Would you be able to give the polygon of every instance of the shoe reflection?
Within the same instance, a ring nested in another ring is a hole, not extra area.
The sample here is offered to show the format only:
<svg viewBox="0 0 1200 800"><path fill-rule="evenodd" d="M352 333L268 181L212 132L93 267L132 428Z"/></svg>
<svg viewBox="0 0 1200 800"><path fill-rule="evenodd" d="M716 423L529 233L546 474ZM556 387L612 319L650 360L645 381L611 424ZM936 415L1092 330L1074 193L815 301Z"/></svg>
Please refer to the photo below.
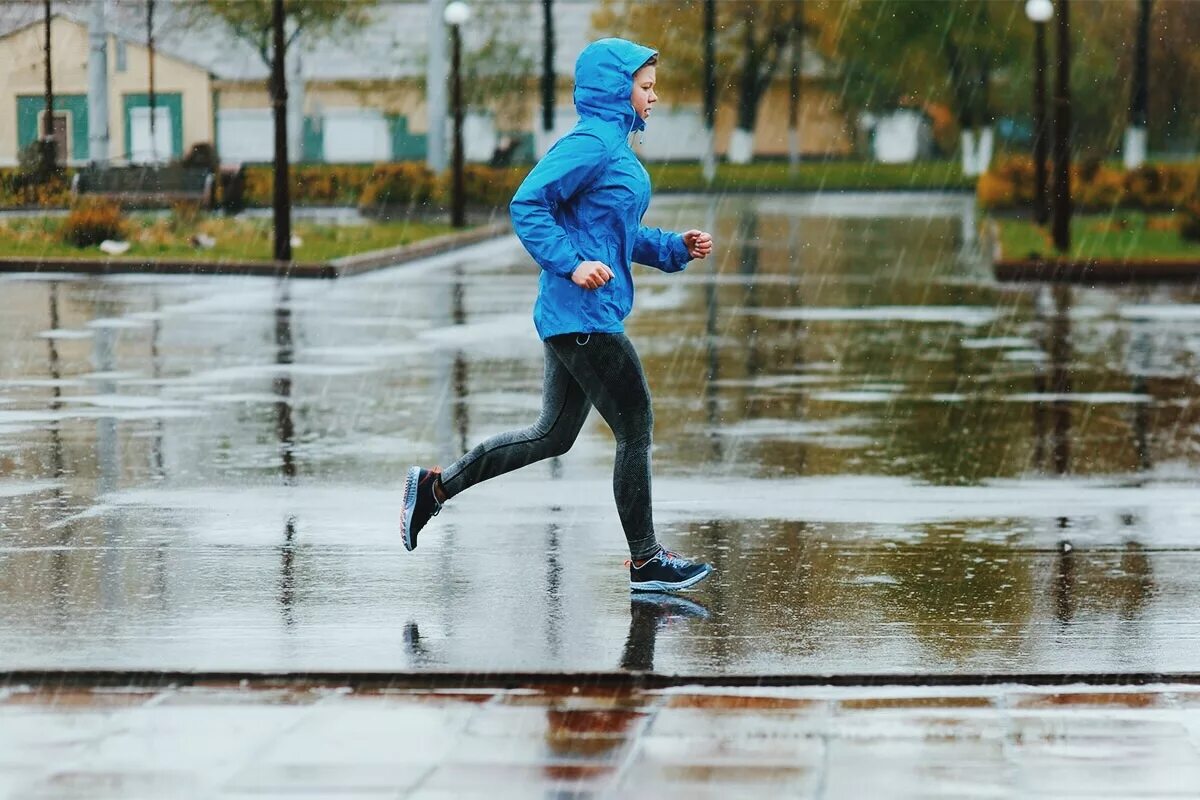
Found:
<svg viewBox="0 0 1200 800"><path fill-rule="evenodd" d="M678 595L659 593L635 593L630 595L630 627L620 663L621 670L653 672L656 638L659 631L674 624L679 624L690 619L707 619L710 615L708 609L698 602Z"/></svg>
<svg viewBox="0 0 1200 800"><path fill-rule="evenodd" d="M437 660L421 640L421 636L418 625L415 621L408 621L403 630L403 640L404 648L411 660L412 667L418 669L436 664Z"/></svg>

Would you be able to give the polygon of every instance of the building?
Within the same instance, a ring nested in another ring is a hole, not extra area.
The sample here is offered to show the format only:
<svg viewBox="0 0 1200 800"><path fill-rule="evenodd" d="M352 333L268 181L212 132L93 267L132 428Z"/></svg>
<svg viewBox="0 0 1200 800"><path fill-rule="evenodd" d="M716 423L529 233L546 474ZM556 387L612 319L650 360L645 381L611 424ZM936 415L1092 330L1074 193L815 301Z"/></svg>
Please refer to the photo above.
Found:
<svg viewBox="0 0 1200 800"><path fill-rule="evenodd" d="M266 84L269 69L259 51L218 24L185 19L181 4L159 0L155 26L156 140L151 143L147 91L149 76L143 0L109 0L110 151L117 161L177 159L195 143L213 143L224 162L264 162L273 156L273 119ZM430 31L429 5L424 2L387 2L374 9L372 25L346 36L311 41L302 35L288 53L289 151L296 162L359 163L426 158L429 121L423 88ZM478 1L475 19L464 28L465 49L470 55L486 42L506 41L508 73L502 89L490 89L500 77L485 64L470 65L465 140L467 160L486 161L504 144L518 160L529 160L546 147L540 113L541 3ZM17 12L0 8L0 60L15 67L0 77L0 164L15 164L21 148L37 137L43 100L41 4L21 4ZM87 0L56 0L52 29L56 118L60 115L70 164L87 160ZM697 160L706 146L698 85L662 70L662 98L639 150L649 160ZM851 153L854 142L832 92L822 87L823 65L811 58L805 62L800 151L806 154L841 155ZM557 96L554 137L573 126L572 80L575 55L599 34L591 28L595 2L556 2L555 9ZM756 157L783 157L789 153L787 75L780 75L761 104L754 144ZM717 155L726 153L733 130L736 98L728 91L721 97L716 124Z"/></svg>
<svg viewBox="0 0 1200 800"><path fill-rule="evenodd" d="M213 78L206 68L168 53L155 54L155 139L151 140L148 49L142 44L118 34L108 36L110 154L115 159L131 161L167 161L180 158L193 143L212 141L214 128ZM20 23L0 37L0 62L10 67L0 72L0 165L16 165L21 150L40 137L45 114L44 93L44 30L42 18ZM55 127L60 156L67 164L82 164L88 161L88 26L75 15L56 13L51 20L51 42Z"/></svg>

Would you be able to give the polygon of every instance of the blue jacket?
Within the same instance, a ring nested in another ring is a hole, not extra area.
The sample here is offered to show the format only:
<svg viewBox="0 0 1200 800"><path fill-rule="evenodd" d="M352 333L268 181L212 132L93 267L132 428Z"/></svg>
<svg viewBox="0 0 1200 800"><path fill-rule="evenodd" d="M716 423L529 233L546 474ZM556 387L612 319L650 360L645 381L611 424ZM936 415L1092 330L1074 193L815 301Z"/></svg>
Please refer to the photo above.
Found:
<svg viewBox="0 0 1200 800"><path fill-rule="evenodd" d="M632 75L656 53L651 49L619 38L596 40L584 49L576 61L574 100L580 121L550 149L521 184L509 206L515 233L542 270L533 317L541 339L564 333L623 333L623 320L632 310L634 290L631 269L633 261L668 272L681 271L691 259L680 235L640 225L650 201L651 188L648 174L629 145L629 135L646 127L631 105ZM574 285L570 274L585 260L601 261L612 269L614 278L594 291Z"/></svg>

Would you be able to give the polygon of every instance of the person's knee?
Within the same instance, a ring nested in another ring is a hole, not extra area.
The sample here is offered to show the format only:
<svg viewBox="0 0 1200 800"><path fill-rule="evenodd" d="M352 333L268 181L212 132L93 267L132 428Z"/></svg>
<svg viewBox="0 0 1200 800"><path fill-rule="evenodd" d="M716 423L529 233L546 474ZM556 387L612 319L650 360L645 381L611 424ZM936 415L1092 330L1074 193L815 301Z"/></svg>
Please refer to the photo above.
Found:
<svg viewBox="0 0 1200 800"><path fill-rule="evenodd" d="M574 437L559 436L561 437L552 437L547 440L546 457L557 457L565 455L572 448L574 441Z"/></svg>
<svg viewBox="0 0 1200 800"><path fill-rule="evenodd" d="M644 424L624 426L621 431L615 433L618 444L627 448L648 448L652 445L653 425L651 419L647 419Z"/></svg>

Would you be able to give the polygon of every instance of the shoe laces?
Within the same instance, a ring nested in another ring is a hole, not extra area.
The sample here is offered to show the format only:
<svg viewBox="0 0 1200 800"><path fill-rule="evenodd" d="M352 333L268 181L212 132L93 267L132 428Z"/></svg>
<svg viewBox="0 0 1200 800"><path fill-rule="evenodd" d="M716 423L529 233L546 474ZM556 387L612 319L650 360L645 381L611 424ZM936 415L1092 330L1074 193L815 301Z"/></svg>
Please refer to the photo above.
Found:
<svg viewBox="0 0 1200 800"><path fill-rule="evenodd" d="M688 566L691 562L676 553L660 547L660 551L655 555L645 560L641 566L643 567L651 561L657 558L663 561L667 566L682 567ZM632 559L625 559L624 566L628 567L635 566Z"/></svg>
<svg viewBox="0 0 1200 800"><path fill-rule="evenodd" d="M691 562L687 559L672 551L663 548L660 552L658 556L663 562L669 566L682 567L688 566Z"/></svg>

